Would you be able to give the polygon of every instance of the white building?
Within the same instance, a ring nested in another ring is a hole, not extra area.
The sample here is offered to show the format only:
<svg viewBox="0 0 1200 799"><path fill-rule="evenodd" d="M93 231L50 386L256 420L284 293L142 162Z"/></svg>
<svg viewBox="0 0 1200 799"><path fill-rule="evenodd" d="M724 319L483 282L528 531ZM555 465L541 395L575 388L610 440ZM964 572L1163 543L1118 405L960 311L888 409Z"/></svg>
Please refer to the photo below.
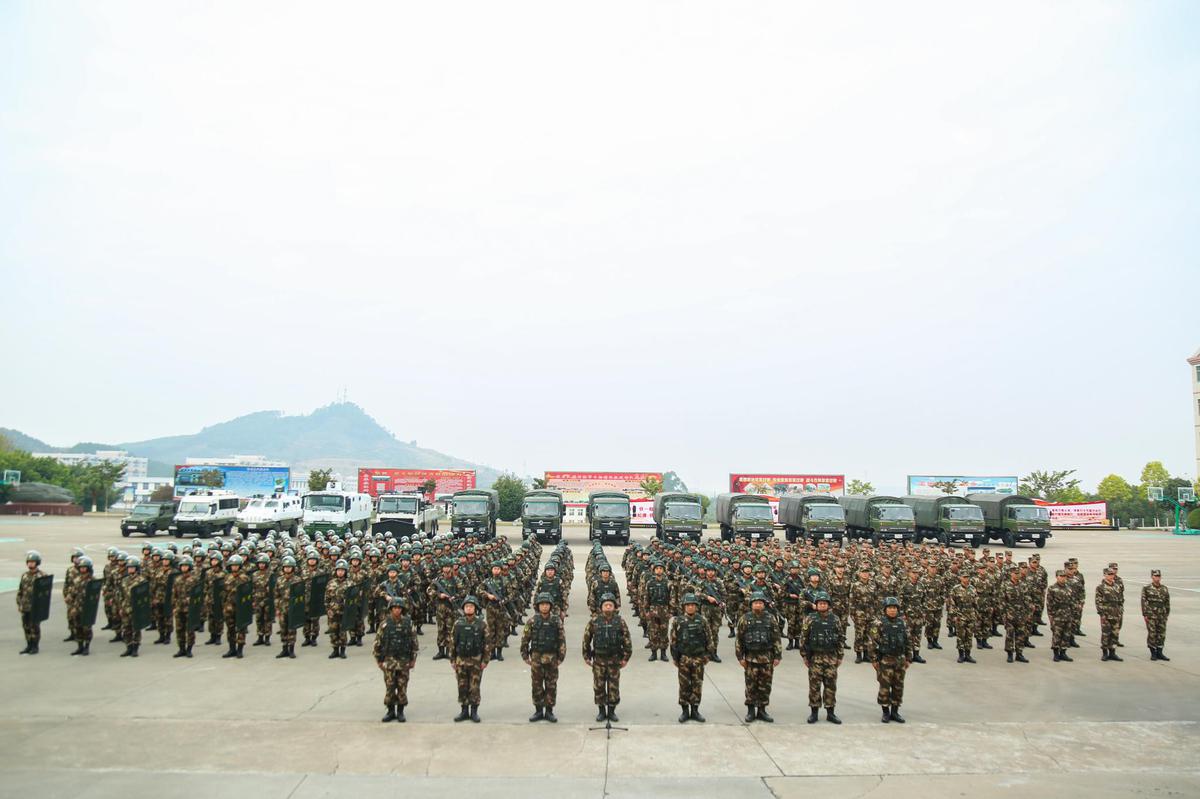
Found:
<svg viewBox="0 0 1200 799"><path fill-rule="evenodd" d="M112 450L114 451L98 451L94 453L32 453L33 457L46 458L51 458L65 465L93 465L104 462L112 462L124 464L125 468L124 478L126 481L146 478L148 471L148 458L130 456L126 451Z"/></svg>
<svg viewBox="0 0 1200 799"><path fill-rule="evenodd" d="M1194 474L1195 479L1200 480L1200 349L1188 359L1193 396L1192 409L1193 413L1196 454L1196 470Z"/></svg>
<svg viewBox="0 0 1200 799"><path fill-rule="evenodd" d="M232 466L255 467L288 467L287 463L282 461L270 460L260 455L233 455L225 457L186 458L184 465L191 466Z"/></svg>
<svg viewBox="0 0 1200 799"><path fill-rule="evenodd" d="M173 479L168 477L143 477L132 481L125 481L119 486L122 493L121 499L112 505L113 509L128 510L138 503L150 501L153 491L162 486L173 487Z"/></svg>

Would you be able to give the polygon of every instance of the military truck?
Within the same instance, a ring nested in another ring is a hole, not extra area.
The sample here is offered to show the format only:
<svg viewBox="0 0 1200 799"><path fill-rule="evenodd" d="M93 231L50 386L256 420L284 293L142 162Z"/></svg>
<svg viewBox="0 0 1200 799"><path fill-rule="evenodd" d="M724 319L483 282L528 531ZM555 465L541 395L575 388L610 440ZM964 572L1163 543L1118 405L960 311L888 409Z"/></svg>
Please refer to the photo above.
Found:
<svg viewBox="0 0 1200 799"><path fill-rule="evenodd" d="M630 538L631 506L629 496L623 492L602 491L589 494L586 510L586 516L589 526L589 540L599 540L602 544L613 543L628 545Z"/></svg>
<svg viewBox="0 0 1200 799"><path fill-rule="evenodd" d="M913 509L916 527L915 544L927 539L935 540L945 546L953 542L962 542L968 546L979 547L986 539L982 510L968 501L965 497L954 495L931 496L923 495L907 495L900 500Z"/></svg>
<svg viewBox="0 0 1200 799"><path fill-rule="evenodd" d="M682 492L663 492L654 497L653 515L656 537L660 540L677 542L687 537L699 543L704 529L702 497L698 494Z"/></svg>
<svg viewBox="0 0 1200 799"><path fill-rule="evenodd" d="M768 498L760 495L737 493L722 493L717 496L715 515L720 527L720 533L722 541L730 541L737 537L753 540L773 538L774 532L774 515Z"/></svg>
<svg viewBox="0 0 1200 799"><path fill-rule="evenodd" d="M489 540L495 537L498 509L498 491L491 489L469 489L456 492L451 497L451 532L455 537L476 536L483 540Z"/></svg>
<svg viewBox="0 0 1200 799"><path fill-rule="evenodd" d="M121 532L123 537L128 537L135 532L139 532L151 537L155 536L159 530L166 532L170 529L175 513L175 506L173 502L142 502L136 504L128 516L122 519L120 525Z"/></svg>
<svg viewBox="0 0 1200 799"><path fill-rule="evenodd" d="M846 517L843 509L835 496L825 493L811 493L781 495L778 514L779 521L783 526L787 541L792 544L799 538L805 538L815 544L823 540L841 543L846 534Z"/></svg>
<svg viewBox="0 0 1200 799"><path fill-rule="evenodd" d="M194 492L181 497L169 531L176 537L181 537L186 534L194 534L201 538L207 538L216 533L227 535L231 533L235 525L240 506L240 499L234 492L223 490L208 490Z"/></svg>
<svg viewBox="0 0 1200 799"><path fill-rule="evenodd" d="M376 500L375 519L371 525L372 533L390 534L396 537L425 538L437 535L439 511L421 492L390 493L381 494Z"/></svg>
<svg viewBox="0 0 1200 799"><path fill-rule="evenodd" d="M887 495L846 495L837 498L845 512L848 537L856 539L870 539L877 547L882 541L901 542L911 540L915 537L915 518L912 508L902 502L898 497Z"/></svg>
<svg viewBox="0 0 1200 799"><path fill-rule="evenodd" d="M522 507L522 538L527 540L532 534L541 544L556 543L562 539L562 526L565 513L565 505L561 492L553 489L539 489L528 492L525 496Z"/></svg>
<svg viewBox="0 0 1200 799"><path fill-rule="evenodd" d="M1031 541L1039 548L1043 547L1051 536L1049 509L1036 504L1032 498L1016 494L976 493L967 495L966 500L981 509L984 517L984 528L989 539L1002 541L1005 547L1012 548L1020 541Z"/></svg>

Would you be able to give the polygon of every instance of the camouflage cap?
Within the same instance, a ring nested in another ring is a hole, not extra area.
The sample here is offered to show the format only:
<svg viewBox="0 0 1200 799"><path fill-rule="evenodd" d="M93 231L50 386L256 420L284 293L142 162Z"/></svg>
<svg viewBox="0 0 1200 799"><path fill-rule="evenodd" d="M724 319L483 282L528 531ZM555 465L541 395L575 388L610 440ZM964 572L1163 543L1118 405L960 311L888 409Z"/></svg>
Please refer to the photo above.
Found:
<svg viewBox="0 0 1200 799"><path fill-rule="evenodd" d="M1114 575L1116 573L1110 568L1105 568L1102 573L1106 576Z"/></svg>
<svg viewBox="0 0 1200 799"><path fill-rule="evenodd" d="M1150 573L1151 577L1161 577L1161 570L1157 569L1152 569Z"/></svg>
<svg viewBox="0 0 1200 799"><path fill-rule="evenodd" d="M1063 577L1067 576L1067 571L1064 569L1056 570L1055 575L1057 577Z"/></svg>
<svg viewBox="0 0 1200 799"><path fill-rule="evenodd" d="M1119 569L1118 568L1118 563L1114 562L1112 562L1108 564L1108 568L1115 570Z"/></svg>

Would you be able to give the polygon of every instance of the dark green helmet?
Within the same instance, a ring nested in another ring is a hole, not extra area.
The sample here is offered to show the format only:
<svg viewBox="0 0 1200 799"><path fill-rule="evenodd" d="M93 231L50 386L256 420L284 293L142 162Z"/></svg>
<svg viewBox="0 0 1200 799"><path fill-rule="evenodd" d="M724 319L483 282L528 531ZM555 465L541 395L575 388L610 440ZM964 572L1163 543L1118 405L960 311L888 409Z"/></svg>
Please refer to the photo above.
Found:
<svg viewBox="0 0 1200 799"><path fill-rule="evenodd" d="M900 606L900 602L898 598L893 596L885 597L883 604L885 608L892 606L899 608Z"/></svg>
<svg viewBox="0 0 1200 799"><path fill-rule="evenodd" d="M549 604L553 607L554 601L552 595L548 592L540 592L535 599L535 605L539 605L545 603ZM611 596L611 594L607 594L607 596Z"/></svg>
<svg viewBox="0 0 1200 799"><path fill-rule="evenodd" d="M38 551L34 550L27 551L25 558L25 562L27 563L32 561L40 565L42 561L42 557Z"/></svg>
<svg viewBox="0 0 1200 799"><path fill-rule="evenodd" d="M699 602L696 595L693 593L688 593L683 596L681 604L685 606L691 604L699 606Z"/></svg>
<svg viewBox="0 0 1200 799"><path fill-rule="evenodd" d="M463 600L460 607L465 609L465 605L469 604L473 605L477 610L479 606L477 598L473 595L467 595Z"/></svg>

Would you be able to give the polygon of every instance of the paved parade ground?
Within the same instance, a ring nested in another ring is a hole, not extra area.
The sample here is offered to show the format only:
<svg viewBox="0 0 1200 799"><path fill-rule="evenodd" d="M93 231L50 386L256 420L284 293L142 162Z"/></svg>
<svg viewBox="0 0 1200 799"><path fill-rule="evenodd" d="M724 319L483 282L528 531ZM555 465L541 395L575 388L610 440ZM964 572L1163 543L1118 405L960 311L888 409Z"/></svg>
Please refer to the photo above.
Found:
<svg viewBox="0 0 1200 799"><path fill-rule="evenodd" d="M0 518L0 586L8 603L0 621L0 796L245 796L304 799L328 794L454 796L561 796L693 795L743 797L967 795L986 798L1016 789L1035 797L1057 789L1067 796L1200 796L1200 539L1155 532L1059 532L1040 553L1050 574L1069 556L1078 556L1090 597L1075 663L1052 663L1048 637L1035 638L1029 664L1006 664L1002 647L975 653L979 665L956 664L953 646L925 654L930 663L911 667L905 690L905 725L879 724L873 669L847 659L840 671L838 713L846 723L807 725L807 678L799 654L785 651L770 705L776 724L743 725L743 680L728 638L721 637L722 663L708 665L702 709L709 723L679 725L674 666L648 660L634 619L623 609L635 637L633 659L622 675L621 731L594 730L590 672L579 652L586 611L583 565L588 549L584 527L567 527L577 566L567 627L569 655L561 670L557 725L525 721L532 711L529 672L511 647L483 675L480 725L451 723L458 709L451 666L434 660L433 627L427 627L409 689L408 724L381 724L383 684L370 653L371 636L345 660L329 660L326 636L318 648L297 648L297 660L276 660L278 634L271 648L246 646L244 660L222 660L225 647L196 645L194 659L172 659L175 646L155 646L147 634L138 659L117 658L123 648L97 628L90 658L70 657L60 585L71 546L83 546L101 567L107 545L140 549L142 538L121 539L115 517ZM45 571L56 575L54 604L38 656L18 656L23 640L13 592L28 548L41 550ZM1126 584L1123 663L1101 663L1091 593L1108 561L1118 561ZM1165 663L1150 662L1137 598L1153 567L1161 568L1172 597ZM609 555L624 589L618 549ZM520 532L501 526L515 544Z"/></svg>

